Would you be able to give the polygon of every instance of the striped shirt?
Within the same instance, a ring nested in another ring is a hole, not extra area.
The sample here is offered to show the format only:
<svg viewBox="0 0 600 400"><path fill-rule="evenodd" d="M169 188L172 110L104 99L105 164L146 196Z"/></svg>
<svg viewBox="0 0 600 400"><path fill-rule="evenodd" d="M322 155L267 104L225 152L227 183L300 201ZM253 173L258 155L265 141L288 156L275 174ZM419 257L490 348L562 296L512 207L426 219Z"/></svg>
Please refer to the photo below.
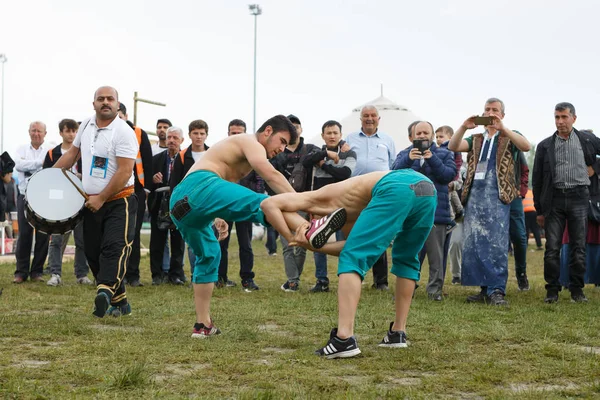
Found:
<svg viewBox="0 0 600 400"><path fill-rule="evenodd" d="M554 186L555 188L564 189L568 189L580 186L586 186L591 185L587 171L587 167L585 163L583 149L577 134L572 130L567 140L556 134L555 147L555 156L556 160Z"/></svg>

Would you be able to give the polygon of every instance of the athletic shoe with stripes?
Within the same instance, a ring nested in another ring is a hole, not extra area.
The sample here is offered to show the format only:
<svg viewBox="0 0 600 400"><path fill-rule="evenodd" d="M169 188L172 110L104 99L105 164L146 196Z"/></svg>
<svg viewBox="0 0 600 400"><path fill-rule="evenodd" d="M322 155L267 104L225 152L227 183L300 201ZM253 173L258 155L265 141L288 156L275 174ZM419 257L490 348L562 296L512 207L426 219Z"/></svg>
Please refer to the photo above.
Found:
<svg viewBox="0 0 600 400"><path fill-rule="evenodd" d="M309 228L306 233L306 237L313 248L317 249L323 247L327 242L330 236L342 228L346 221L347 216L345 208L339 208L328 215L319 219L312 220Z"/></svg>
<svg viewBox="0 0 600 400"><path fill-rule="evenodd" d="M337 328L333 328L330 334L330 338L326 346L315 351L315 354L327 358L325 359L346 358L353 357L361 353L356 340L354 336L344 339L337 337Z"/></svg>
<svg viewBox="0 0 600 400"><path fill-rule="evenodd" d="M107 311L106 314L107 315L115 317L125 316L127 315L131 315L132 309L131 311L131 306L128 302L127 304L119 306L112 305Z"/></svg>
<svg viewBox="0 0 600 400"><path fill-rule="evenodd" d="M201 323L195 323L191 337L194 338L198 338L202 339L213 336L218 335L222 332L218 329L211 321L211 326L206 326Z"/></svg>
<svg viewBox="0 0 600 400"><path fill-rule="evenodd" d="M94 306L93 315L99 318L103 318L105 315L110 304L110 299L108 295L104 292L98 292L94 302Z"/></svg>
<svg viewBox="0 0 600 400"><path fill-rule="evenodd" d="M391 321L389 330L386 335L380 343L378 347L399 348L404 348L408 347L406 333L403 331L392 331L393 323Z"/></svg>

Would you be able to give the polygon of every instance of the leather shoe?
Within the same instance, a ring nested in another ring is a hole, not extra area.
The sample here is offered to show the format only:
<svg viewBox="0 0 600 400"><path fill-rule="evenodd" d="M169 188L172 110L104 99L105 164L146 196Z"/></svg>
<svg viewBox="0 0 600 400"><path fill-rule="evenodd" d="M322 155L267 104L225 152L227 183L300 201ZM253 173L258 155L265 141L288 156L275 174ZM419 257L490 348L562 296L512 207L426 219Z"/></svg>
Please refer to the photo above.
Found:
<svg viewBox="0 0 600 400"><path fill-rule="evenodd" d="M145 285L139 281L141 280L137 279L135 279L128 283L128 286L133 287L141 287Z"/></svg>
<svg viewBox="0 0 600 400"><path fill-rule="evenodd" d="M41 275L37 275L39 276L31 277L31 281L34 282L43 282L41 283L45 282L45 281Z"/></svg>
<svg viewBox="0 0 600 400"><path fill-rule="evenodd" d="M13 282L13 283L18 284L20 284L24 282L25 280L26 279L21 276L15 276Z"/></svg>

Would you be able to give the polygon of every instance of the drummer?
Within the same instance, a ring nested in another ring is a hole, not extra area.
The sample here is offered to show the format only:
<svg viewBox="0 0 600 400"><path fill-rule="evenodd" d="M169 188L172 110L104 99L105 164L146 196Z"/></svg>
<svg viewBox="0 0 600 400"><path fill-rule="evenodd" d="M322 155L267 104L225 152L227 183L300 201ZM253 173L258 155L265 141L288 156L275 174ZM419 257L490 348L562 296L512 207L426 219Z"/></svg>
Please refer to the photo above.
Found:
<svg viewBox="0 0 600 400"><path fill-rule="evenodd" d="M82 122L72 146L53 167L60 168L70 168L81 155L82 162L82 182L84 190L89 196L84 209L84 231L85 253L89 264L97 283L97 290L93 314L100 319L106 315L118 316L131 314L131 307L127 298L123 279L125 275L135 231L135 218L137 210L137 202L134 192L133 168L139 149L134 131L118 115L119 103L116 89L107 86L96 89L93 104L96 114Z"/></svg>

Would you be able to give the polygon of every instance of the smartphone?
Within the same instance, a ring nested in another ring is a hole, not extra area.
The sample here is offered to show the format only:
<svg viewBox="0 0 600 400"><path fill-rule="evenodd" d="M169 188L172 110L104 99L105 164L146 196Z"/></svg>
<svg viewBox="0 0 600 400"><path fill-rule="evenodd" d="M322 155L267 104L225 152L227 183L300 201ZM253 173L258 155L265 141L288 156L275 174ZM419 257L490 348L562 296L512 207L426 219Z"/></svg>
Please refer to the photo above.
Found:
<svg viewBox="0 0 600 400"><path fill-rule="evenodd" d="M492 125L493 123L493 119L492 117L488 117L478 116L479 117L475 117L474 121L475 125L485 125L483 126Z"/></svg>
<svg viewBox="0 0 600 400"><path fill-rule="evenodd" d="M417 149L422 153L430 148L431 145L429 140L423 139L416 139L414 140L413 141L413 147Z"/></svg>

